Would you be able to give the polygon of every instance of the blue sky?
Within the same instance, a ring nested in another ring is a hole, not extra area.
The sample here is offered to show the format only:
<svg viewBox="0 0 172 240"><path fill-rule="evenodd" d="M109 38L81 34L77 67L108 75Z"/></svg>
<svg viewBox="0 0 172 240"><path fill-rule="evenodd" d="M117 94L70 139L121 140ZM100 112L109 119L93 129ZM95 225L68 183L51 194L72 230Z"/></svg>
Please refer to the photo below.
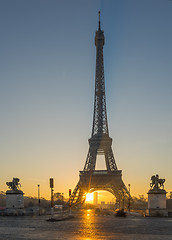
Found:
<svg viewBox="0 0 172 240"><path fill-rule="evenodd" d="M94 38L98 23L98 11L101 10L101 25L105 35L104 57L105 67L106 93L108 118L110 135L113 139L113 149L118 168L123 170L123 179L126 184L131 183L133 195L145 194L149 189L149 180L152 175L158 173L162 178L166 178L166 187L168 191L172 190L171 162L172 150L172 78L172 2L167 0L110 0L104 1L68 0L44 1L46 0L27 1L15 0L17 1L0 0L0 27L1 31L0 42L0 110L1 114L0 125L0 157L1 165L0 190L6 190L5 182L10 180L14 177L20 177L24 193L36 196L37 184L41 184L42 196L49 197L49 177L55 177L55 190L67 194L69 188L74 188L78 180L79 172L84 166L88 149L88 139L91 135L94 95L95 61L95 53ZM102 159L97 166L103 167Z"/></svg>

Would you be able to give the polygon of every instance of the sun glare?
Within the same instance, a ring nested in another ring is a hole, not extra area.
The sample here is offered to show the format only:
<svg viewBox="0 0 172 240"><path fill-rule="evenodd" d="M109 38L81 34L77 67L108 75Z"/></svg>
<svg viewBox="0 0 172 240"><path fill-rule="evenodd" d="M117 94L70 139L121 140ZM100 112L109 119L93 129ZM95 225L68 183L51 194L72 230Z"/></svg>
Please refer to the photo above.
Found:
<svg viewBox="0 0 172 240"><path fill-rule="evenodd" d="M86 196L86 202L94 201L93 200L93 193L88 193Z"/></svg>

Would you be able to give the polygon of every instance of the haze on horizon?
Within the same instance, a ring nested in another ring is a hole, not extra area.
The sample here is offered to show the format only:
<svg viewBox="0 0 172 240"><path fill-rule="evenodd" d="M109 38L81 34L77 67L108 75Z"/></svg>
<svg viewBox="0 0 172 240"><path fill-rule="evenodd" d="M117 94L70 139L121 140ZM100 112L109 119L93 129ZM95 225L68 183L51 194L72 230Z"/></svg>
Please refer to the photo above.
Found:
<svg viewBox="0 0 172 240"><path fill-rule="evenodd" d="M0 186L0 191L6 191L7 187L5 183L15 177L20 178L22 189L26 195L37 196L37 184L41 184L41 196L50 199L49 178L53 177L55 181L55 192L63 192L67 198L69 188L73 189L78 182L79 172L84 166L88 149L88 139L91 135L92 121L93 114L96 53L94 38L98 25L98 11L101 10L101 26L105 34L104 58L106 89L106 99L110 137L113 139L113 150L118 168L122 170L124 183L131 184L131 194L136 196L147 193L151 176L158 173L161 178L166 178L165 187L168 193L172 188L171 162L172 150L172 66L172 2L163 0L113 0L105 1L53 0L49 2L41 0L33 1L1 1L0 10L1 27L0 50L1 54L0 71L0 109L1 115L0 134L0 159L1 163ZM98 165L99 170L105 166L101 159Z"/></svg>

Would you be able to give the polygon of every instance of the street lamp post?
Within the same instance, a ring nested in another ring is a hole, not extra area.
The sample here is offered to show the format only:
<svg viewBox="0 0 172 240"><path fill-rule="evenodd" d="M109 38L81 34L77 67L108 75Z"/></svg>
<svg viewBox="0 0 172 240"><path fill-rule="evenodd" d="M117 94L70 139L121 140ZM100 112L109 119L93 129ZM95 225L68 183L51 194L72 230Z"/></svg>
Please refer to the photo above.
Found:
<svg viewBox="0 0 172 240"><path fill-rule="evenodd" d="M51 196L51 215L53 218L54 208L54 201L53 194L54 188L53 190L54 186L54 179L52 178L50 178L50 182Z"/></svg>
<svg viewBox="0 0 172 240"><path fill-rule="evenodd" d="M62 193L62 207L63 205L62 211L64 211L64 193Z"/></svg>
<svg viewBox="0 0 172 240"><path fill-rule="evenodd" d="M38 183L38 200L39 212L39 217L40 215L40 185Z"/></svg>
<svg viewBox="0 0 172 240"><path fill-rule="evenodd" d="M121 207L121 192L119 192L119 211Z"/></svg>
<svg viewBox="0 0 172 240"><path fill-rule="evenodd" d="M71 197L70 199L71 193L71 189L69 189L69 215L71 215Z"/></svg>
<svg viewBox="0 0 172 240"><path fill-rule="evenodd" d="M130 186L132 185L128 184L129 189L129 193L128 204L128 210L130 213Z"/></svg>
<svg viewBox="0 0 172 240"><path fill-rule="evenodd" d="M124 201L125 201L124 196L124 191L122 191L122 199L123 197L122 202L122 208L124 211L125 206Z"/></svg>

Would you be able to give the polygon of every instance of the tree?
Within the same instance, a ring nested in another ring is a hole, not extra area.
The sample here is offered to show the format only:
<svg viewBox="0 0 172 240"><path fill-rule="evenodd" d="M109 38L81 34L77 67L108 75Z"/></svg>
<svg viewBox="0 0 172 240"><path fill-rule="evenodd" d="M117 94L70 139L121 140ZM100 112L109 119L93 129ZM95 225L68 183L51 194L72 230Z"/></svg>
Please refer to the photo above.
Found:
<svg viewBox="0 0 172 240"><path fill-rule="evenodd" d="M64 204L65 199L64 198L63 193L57 192L58 193L54 193L54 202L56 205L60 205Z"/></svg>

